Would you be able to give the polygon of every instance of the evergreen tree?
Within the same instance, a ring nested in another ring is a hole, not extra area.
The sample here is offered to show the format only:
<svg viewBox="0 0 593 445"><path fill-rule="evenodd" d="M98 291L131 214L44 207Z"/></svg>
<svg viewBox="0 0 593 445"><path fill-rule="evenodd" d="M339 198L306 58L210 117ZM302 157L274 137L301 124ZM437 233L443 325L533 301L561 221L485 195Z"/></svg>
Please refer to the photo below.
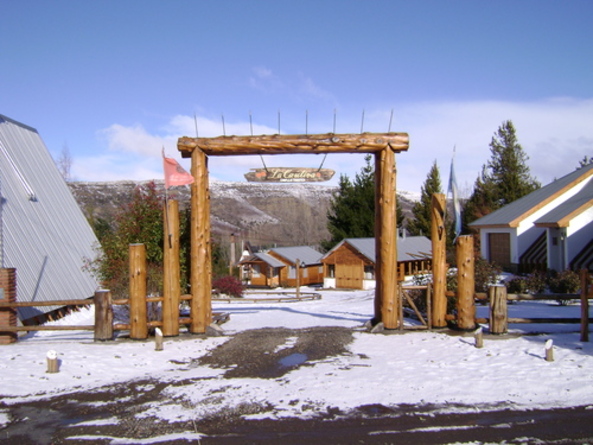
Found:
<svg viewBox="0 0 593 445"><path fill-rule="evenodd" d="M481 175L477 178L472 195L469 199L464 210L464 219L465 225L526 195L539 188L540 184L531 176L527 164L528 157L517 140L516 131L511 121L504 121L492 138L490 144L491 158L483 168Z"/></svg>
<svg viewBox="0 0 593 445"><path fill-rule="evenodd" d="M440 173L435 159L431 168L421 189L421 196L420 201L414 204L412 211L414 218L409 221L407 227L410 235L415 236L421 235L430 237L431 233L432 195L436 193L443 193L440 178Z"/></svg>
<svg viewBox="0 0 593 445"><path fill-rule="evenodd" d="M589 157L585 155L582 160L579 161L579 167L578 165L577 169L584 167L588 165L593 164L593 157Z"/></svg>
<svg viewBox="0 0 593 445"><path fill-rule="evenodd" d="M339 188L331 199L327 227L332 238L321 243L321 247L325 250L329 250L345 238L352 238L373 237L375 226L375 175L374 168L371 164L372 157L369 155L365 157L366 164L352 181L345 175L340 176ZM399 228L403 225L405 217L397 199L396 198L397 223Z"/></svg>

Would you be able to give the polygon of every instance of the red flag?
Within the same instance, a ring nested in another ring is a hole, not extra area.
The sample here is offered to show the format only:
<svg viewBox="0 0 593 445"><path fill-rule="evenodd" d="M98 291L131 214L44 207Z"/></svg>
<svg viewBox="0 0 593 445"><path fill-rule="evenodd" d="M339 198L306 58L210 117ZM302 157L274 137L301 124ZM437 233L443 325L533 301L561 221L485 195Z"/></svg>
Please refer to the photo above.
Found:
<svg viewBox="0 0 593 445"><path fill-rule="evenodd" d="M192 175L187 172L175 159L169 158L163 156L164 164L165 182L165 186L167 189L172 186L184 185L193 183L194 179Z"/></svg>

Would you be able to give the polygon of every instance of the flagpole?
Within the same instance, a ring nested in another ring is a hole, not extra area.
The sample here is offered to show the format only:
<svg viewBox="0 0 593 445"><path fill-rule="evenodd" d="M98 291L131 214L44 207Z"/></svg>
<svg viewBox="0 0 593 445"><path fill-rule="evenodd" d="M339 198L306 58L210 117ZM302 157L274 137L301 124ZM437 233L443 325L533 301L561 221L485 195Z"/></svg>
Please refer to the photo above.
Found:
<svg viewBox="0 0 593 445"><path fill-rule="evenodd" d="M166 178L165 180L164 186L165 192L165 222L167 230L167 236L169 244L169 248L172 248L172 236L171 229L169 224L168 209L168 188L166 182ZM164 146L162 148L163 166L165 169L165 153Z"/></svg>

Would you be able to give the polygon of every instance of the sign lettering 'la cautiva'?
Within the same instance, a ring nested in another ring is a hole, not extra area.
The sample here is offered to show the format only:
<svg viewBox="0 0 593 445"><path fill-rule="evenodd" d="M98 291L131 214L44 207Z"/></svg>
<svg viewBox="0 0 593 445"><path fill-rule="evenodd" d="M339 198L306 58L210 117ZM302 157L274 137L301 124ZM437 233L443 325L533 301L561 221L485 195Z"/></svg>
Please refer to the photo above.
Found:
<svg viewBox="0 0 593 445"><path fill-rule="evenodd" d="M321 182L330 180L333 176L335 172L329 169L315 168L283 167L269 167L254 169L244 175L248 182Z"/></svg>

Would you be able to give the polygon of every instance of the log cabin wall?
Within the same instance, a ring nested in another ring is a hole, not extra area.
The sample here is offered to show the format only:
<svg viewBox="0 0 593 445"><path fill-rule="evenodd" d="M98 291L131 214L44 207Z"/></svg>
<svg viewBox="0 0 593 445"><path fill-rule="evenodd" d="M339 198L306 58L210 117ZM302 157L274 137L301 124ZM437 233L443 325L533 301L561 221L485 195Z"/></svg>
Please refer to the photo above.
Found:
<svg viewBox="0 0 593 445"><path fill-rule="evenodd" d="M370 266L374 267L374 263L369 260L348 244L344 243L337 249L323 260L325 273L329 276L329 266L334 265L334 272L337 288L360 289L364 289L363 285L365 266Z"/></svg>
<svg viewBox="0 0 593 445"><path fill-rule="evenodd" d="M303 286L315 284L323 284L323 268L321 262L320 264L306 265L306 267L300 269L300 285ZM295 287L296 285L295 265L287 261L287 259L270 250L269 255L288 265L280 270L279 279L279 285L285 287Z"/></svg>

